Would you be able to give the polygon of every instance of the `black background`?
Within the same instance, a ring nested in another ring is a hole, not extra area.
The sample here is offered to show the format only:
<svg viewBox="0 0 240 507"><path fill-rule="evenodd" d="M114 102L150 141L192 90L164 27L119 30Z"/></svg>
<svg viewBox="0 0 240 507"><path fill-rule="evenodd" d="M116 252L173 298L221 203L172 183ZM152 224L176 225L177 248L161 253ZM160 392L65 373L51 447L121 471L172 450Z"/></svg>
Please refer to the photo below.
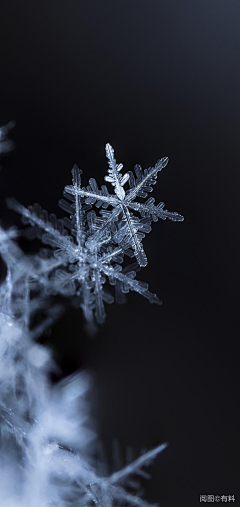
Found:
<svg viewBox="0 0 240 507"><path fill-rule="evenodd" d="M95 414L98 419L100 435L110 458L112 438L118 438L123 451L129 443L138 451L165 441L171 443L151 468L152 480L146 483L146 499L160 502L162 507L194 507L199 505L199 494L234 495L239 504L239 307L239 219L240 53L240 5L238 0L148 0L51 0L14 2L9 0L1 8L1 91L0 125L16 119L16 126L11 136L16 144L15 151L1 162L1 214L4 226L19 222L13 213L5 210L4 197L13 195L25 205L40 202L43 207L62 216L57 204L64 186L71 183L71 167L75 162L84 170L83 185L93 176L101 186L107 167L104 148L106 141L113 145L118 162L122 162L126 172L138 163L147 168L164 156L170 156L169 165L160 173L153 194L157 201L165 201L167 209L184 214L185 222L158 221L143 242L150 264L138 274L163 301L163 306L153 306L136 294L129 294L127 306L107 306L107 319L95 340L89 340L84 333L80 314L71 309L54 328L50 340L54 346L57 360L67 374L84 365L91 370L94 378Z"/></svg>

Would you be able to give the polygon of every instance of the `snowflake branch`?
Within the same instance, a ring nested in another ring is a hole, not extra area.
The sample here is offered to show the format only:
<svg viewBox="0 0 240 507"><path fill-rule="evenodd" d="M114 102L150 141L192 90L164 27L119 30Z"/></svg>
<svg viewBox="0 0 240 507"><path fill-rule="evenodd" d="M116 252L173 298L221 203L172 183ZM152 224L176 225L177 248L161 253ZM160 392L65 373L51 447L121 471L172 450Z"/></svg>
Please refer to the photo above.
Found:
<svg viewBox="0 0 240 507"><path fill-rule="evenodd" d="M136 473L144 466L145 466L152 460L161 452L166 448L168 444L164 443L144 454L137 459L132 463L131 463L125 467L121 470L111 475L108 479L109 484L113 485L116 484L123 482L129 475Z"/></svg>

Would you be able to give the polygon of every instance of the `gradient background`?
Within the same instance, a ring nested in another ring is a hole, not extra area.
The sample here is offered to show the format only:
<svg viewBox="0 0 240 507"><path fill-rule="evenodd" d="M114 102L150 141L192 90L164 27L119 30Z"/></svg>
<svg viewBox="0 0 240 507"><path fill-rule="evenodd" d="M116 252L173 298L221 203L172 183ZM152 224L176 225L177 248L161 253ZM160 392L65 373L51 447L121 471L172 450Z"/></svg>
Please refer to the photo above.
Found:
<svg viewBox="0 0 240 507"><path fill-rule="evenodd" d="M194 507L199 505L199 494L234 495L239 505L239 234L240 212L239 208L240 162L239 146L240 124L240 0L118 0L7 1L1 6L0 125L14 119L18 122L11 136L16 143L16 150L2 161L1 182L1 214L4 226L19 222L12 212L6 211L3 197L13 195L25 205L38 202L50 212L63 216L57 205L64 186L71 183L71 167L75 162L84 170L83 184L95 176L101 186L107 168L104 147L107 141L114 146L118 162L122 162L126 171L131 170L136 162L147 168L164 156L169 156L170 163L160 174L153 194L157 201L165 201L167 209L185 215L184 223L159 221L143 242L150 264L138 274L163 301L163 306L153 306L136 294L129 294L127 306L107 306L107 320L96 339L89 341L82 330L82 316L72 309L55 327L49 340L54 345L57 360L66 374L87 364L94 376L94 395L98 400L94 410L99 422L100 435L110 458L112 438L118 438L123 451L129 443L138 451L165 441L171 443L151 468L152 480L146 482L146 499L161 502L162 507Z"/></svg>

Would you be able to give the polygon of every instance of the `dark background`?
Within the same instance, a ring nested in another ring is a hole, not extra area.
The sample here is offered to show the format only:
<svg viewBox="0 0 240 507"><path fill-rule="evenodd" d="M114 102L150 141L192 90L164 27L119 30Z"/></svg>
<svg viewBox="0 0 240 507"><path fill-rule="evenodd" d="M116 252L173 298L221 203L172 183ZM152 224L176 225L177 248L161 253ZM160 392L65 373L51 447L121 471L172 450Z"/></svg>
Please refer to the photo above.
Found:
<svg viewBox="0 0 240 507"><path fill-rule="evenodd" d="M96 177L100 186L107 169L104 148L106 141L113 145L118 162L122 162L126 171L138 163L147 168L164 156L169 156L170 163L160 174L154 192L157 202L164 201L167 209L184 214L185 222L159 221L143 242L150 264L138 274L163 301L163 306L153 306L136 294L129 294L127 306L107 306L107 319L95 340L89 340L83 330L81 315L72 309L54 328L50 340L54 345L57 360L66 374L87 365L94 377L94 396L98 400L95 409L100 435L110 458L112 438L118 438L123 451L129 443L138 451L165 441L171 443L151 468L152 480L146 483L146 499L160 502L162 507L194 507L199 505L199 494L234 495L239 505L239 231L240 49L240 0L137 0L101 0L15 1L9 0L1 6L0 125L15 119L17 125L11 135L16 144L15 151L2 161L1 182L1 214L4 226L19 222L12 212L6 211L4 197L13 195L25 205L40 202L43 207L62 216L57 204L64 186L71 183L71 167L75 162L84 170L83 185L92 177Z"/></svg>

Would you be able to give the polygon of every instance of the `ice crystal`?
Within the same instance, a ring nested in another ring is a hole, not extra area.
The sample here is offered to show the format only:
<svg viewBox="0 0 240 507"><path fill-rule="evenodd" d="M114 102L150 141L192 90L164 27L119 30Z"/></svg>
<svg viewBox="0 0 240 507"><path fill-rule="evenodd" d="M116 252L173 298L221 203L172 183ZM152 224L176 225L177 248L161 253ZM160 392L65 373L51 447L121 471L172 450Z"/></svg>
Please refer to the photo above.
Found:
<svg viewBox="0 0 240 507"><path fill-rule="evenodd" d="M144 170L138 165L134 166L135 175L130 171L123 175L121 173L123 166L116 163L113 148L107 143L106 151L109 167L105 180L113 186L114 193L110 194L106 185L102 185L100 190L95 179L90 178L88 187L81 187L81 170L75 165L72 170L72 185L65 186L64 199L59 200L59 206L66 212L70 214L70 218L57 219L55 215L50 215L37 204L26 208L13 199L8 199L8 206L21 214L25 223L29 223L33 227L32 231L26 231L29 237L37 236L46 244L53 248L52 253L48 252L49 257L53 256L59 264L47 277L48 291L54 294L59 293L70 297L74 296L82 310L90 333L95 333L96 323L101 324L105 321L104 303L112 303L114 299L111 293L104 287L107 280L115 287L115 297L117 302L124 302L125 294L132 290L147 298L152 303L162 304L159 298L148 290L148 284L135 279L137 270L147 265L147 258L142 243L145 234L151 231L151 222L167 218L173 221L182 221L183 217L177 213L165 210L162 201L156 206L154 198L150 197L144 202L138 202L137 197L145 199L156 183L157 175L168 163L168 157L161 158L155 166ZM122 268L124 256L135 257L137 262ZM91 209L94 204L99 214ZM128 191L124 188L127 181L129 185Z"/></svg>

